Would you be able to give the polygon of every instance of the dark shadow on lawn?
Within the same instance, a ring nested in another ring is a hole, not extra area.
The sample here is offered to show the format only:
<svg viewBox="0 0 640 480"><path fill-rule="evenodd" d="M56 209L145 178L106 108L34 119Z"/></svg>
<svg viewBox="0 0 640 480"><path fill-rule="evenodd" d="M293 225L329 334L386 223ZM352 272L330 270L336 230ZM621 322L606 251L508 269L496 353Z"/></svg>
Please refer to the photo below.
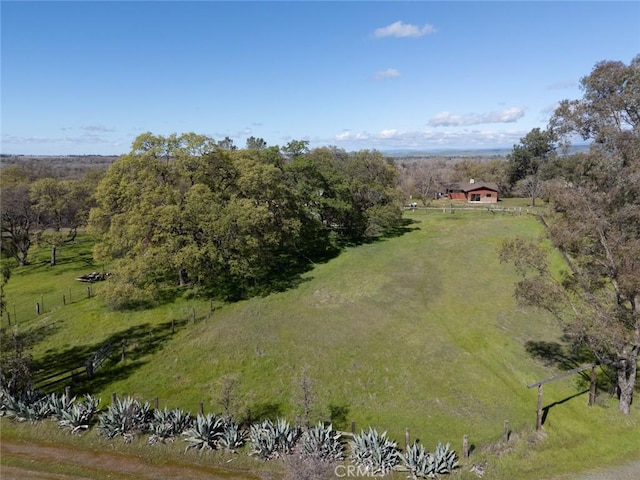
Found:
<svg viewBox="0 0 640 480"><path fill-rule="evenodd" d="M335 430L347 431L350 427L349 421L350 405L340 405L330 404L328 408L329 408L330 420Z"/></svg>
<svg viewBox="0 0 640 480"><path fill-rule="evenodd" d="M542 425L546 422L548 416L551 408L565 403L575 398L583 395L589 392L589 389L585 390L570 396L562 400L554 402L544 407L543 406Z"/></svg>
<svg viewBox="0 0 640 480"><path fill-rule="evenodd" d="M586 349L572 349L567 340L563 337L562 342L532 341L525 342L525 349L534 359L542 361L547 367L556 367L562 370L570 370L577 367L594 361L593 358ZM589 372L578 373L582 378L589 382Z"/></svg>
<svg viewBox="0 0 640 480"><path fill-rule="evenodd" d="M36 361L34 365L34 377L36 385L41 384L44 392L58 392L63 391L66 385L71 384L74 391L78 394L88 394L102 389L112 382L126 378L134 371L146 363L143 357L157 352L169 341L175 330L186 325L187 319L178 321L174 320L153 326L145 324L135 326L114 334L107 338L104 342L72 347L65 349L50 349L46 355ZM87 378L86 369L87 361L100 349L109 344L112 348L101 366L96 370L91 378Z"/></svg>
<svg viewBox="0 0 640 480"><path fill-rule="evenodd" d="M274 421L283 415L282 410L282 406L280 403L268 402L263 402L254 404L247 408L247 410L240 423L247 426L267 419Z"/></svg>

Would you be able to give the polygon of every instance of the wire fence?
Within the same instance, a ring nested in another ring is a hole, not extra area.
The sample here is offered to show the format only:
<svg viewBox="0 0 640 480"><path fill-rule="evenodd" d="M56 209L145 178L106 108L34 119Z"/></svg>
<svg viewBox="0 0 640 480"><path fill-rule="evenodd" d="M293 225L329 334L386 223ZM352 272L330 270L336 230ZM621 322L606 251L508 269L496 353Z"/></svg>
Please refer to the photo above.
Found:
<svg viewBox="0 0 640 480"><path fill-rule="evenodd" d="M60 308L85 300L94 296L94 287L92 283L78 282L74 284L70 284L55 291L33 295L29 301L13 302L10 296L6 299L6 309L0 320L0 326L3 328L24 324L37 319Z"/></svg>
<svg viewBox="0 0 640 480"><path fill-rule="evenodd" d="M409 206L405 207L405 211L409 211L427 213L440 213L444 214L467 213L475 213L480 212L496 214L499 213L517 216L540 213L541 208L537 207L500 207L493 204L474 205L470 204L457 204L453 203L451 204L436 206L431 205L425 206Z"/></svg>

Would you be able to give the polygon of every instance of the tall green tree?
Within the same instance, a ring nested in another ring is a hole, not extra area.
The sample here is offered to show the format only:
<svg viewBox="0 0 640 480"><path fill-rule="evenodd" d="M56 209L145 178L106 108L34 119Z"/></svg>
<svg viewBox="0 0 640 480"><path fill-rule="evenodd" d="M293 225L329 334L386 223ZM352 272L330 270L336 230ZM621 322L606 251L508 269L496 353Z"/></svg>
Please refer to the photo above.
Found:
<svg viewBox="0 0 640 480"><path fill-rule="evenodd" d="M38 219L38 229L36 239L38 244L50 245L50 265L55 267L57 260L57 249L64 244L68 237L61 231L65 224L67 207L70 200L69 193L68 184L64 182L60 182L52 178L42 178L32 183L30 187L30 198Z"/></svg>
<svg viewBox="0 0 640 480"><path fill-rule="evenodd" d="M534 207L536 199L541 193L541 183L544 170L555 157L556 153L556 136L553 130L549 129L545 130L534 128L526 135L520 139L520 143L514 146L508 157L508 164L509 182L512 187L519 183L520 189L531 199L531 203Z"/></svg>
<svg viewBox="0 0 640 480"><path fill-rule="evenodd" d="M586 347L596 360L613 371L616 382L620 411L629 414L636 384L638 359L640 351L640 208L640 78L640 57L636 57L628 66L618 62L600 62L581 82L584 93L582 100L562 101L549 123L564 143L577 135L592 142L589 153L578 157L580 162L574 165L571 182L561 182L550 196L556 212L549 220L549 236L555 246L564 253L570 268L563 276L554 276L538 247L515 241L504 247L503 254L517 265L524 276L517 289L517 296L527 303L547 309L563 321L567 333L576 346Z"/></svg>

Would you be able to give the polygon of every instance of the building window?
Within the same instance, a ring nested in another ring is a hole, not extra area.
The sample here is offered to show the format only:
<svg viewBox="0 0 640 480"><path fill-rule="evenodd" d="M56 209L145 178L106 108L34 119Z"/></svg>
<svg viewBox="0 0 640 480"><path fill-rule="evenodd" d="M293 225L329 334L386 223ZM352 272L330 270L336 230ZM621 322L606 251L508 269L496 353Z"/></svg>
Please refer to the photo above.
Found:
<svg viewBox="0 0 640 480"><path fill-rule="evenodd" d="M476 193L472 194L471 193L470 201L473 202L479 202L481 199L481 195Z"/></svg>
<svg viewBox="0 0 640 480"><path fill-rule="evenodd" d="M492 196L492 194L491 193L487 193L485 196L488 198L491 198Z"/></svg>

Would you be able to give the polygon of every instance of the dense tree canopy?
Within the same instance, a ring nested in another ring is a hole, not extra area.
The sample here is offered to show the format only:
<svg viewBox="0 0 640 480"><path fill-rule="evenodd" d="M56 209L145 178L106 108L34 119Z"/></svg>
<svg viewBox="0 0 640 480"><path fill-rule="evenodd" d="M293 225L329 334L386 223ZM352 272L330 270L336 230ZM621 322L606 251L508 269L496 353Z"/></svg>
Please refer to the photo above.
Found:
<svg viewBox="0 0 640 480"><path fill-rule="evenodd" d="M293 144L290 160L283 156L277 147L267 147L255 138L249 149L225 149L208 137L192 134L164 137L147 133L137 138L130 153L123 156L111 166L96 190L97 207L91 211L91 229L100 239L94 253L101 262L117 262L111 286L112 300L132 304L143 303L154 296L159 285L172 283L204 286L217 294L235 298L277 287L309 261L326 255L346 241L361 241L397 224L401 214L395 193L396 171L379 153L366 151L353 154L327 149L307 151L305 142Z"/></svg>

